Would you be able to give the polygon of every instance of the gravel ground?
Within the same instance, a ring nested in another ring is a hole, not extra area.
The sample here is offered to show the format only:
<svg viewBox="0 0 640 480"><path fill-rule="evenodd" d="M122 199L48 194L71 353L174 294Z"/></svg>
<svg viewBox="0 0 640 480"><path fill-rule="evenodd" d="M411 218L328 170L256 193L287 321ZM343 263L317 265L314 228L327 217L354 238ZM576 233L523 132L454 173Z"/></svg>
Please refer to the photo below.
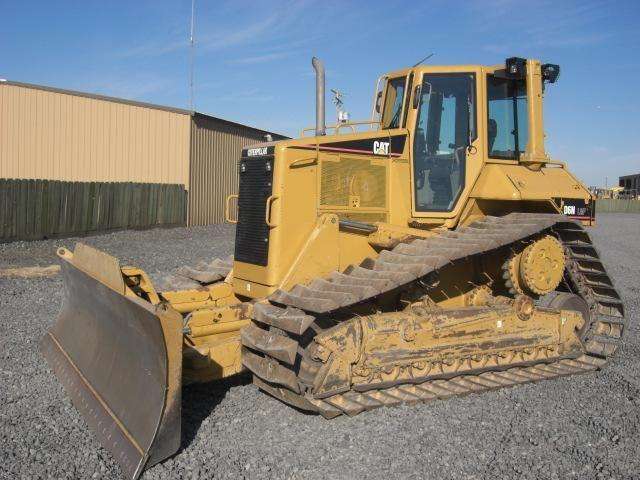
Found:
<svg viewBox="0 0 640 480"><path fill-rule="evenodd" d="M243 377L213 384L185 387L183 397L183 447L178 454L144 473L143 479L190 478L379 478L490 479L499 478L640 478L640 341L638 328L640 264L640 214L599 215L599 226L591 232L625 301L630 322L621 354L602 372L414 406L370 411L353 418L341 417L331 421L301 413L261 393ZM35 279L0 279L0 478L121 478L117 465L95 440L40 356L37 343L60 309L62 283L59 276ZM232 252L233 230L225 225L200 228L120 232L81 240L153 272L195 262L199 259L227 255ZM72 246L74 239L0 245L0 267L49 265L55 262L53 253L58 245Z"/></svg>

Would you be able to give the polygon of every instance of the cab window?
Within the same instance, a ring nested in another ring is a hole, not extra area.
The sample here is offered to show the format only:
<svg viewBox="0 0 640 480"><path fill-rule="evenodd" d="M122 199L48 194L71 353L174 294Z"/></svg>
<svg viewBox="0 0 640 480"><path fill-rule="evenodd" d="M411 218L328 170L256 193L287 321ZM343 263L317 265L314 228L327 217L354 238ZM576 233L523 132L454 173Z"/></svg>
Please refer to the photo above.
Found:
<svg viewBox="0 0 640 480"><path fill-rule="evenodd" d="M381 125L383 129L388 129L399 128L402 111L405 89L406 77L397 77L389 80L387 84L384 109Z"/></svg>
<svg viewBox="0 0 640 480"><path fill-rule="evenodd" d="M501 78L490 74L487 79L488 113L488 126L487 133L488 137L489 157L499 159L516 160L525 151L528 138L528 125L526 87L525 81Z"/></svg>

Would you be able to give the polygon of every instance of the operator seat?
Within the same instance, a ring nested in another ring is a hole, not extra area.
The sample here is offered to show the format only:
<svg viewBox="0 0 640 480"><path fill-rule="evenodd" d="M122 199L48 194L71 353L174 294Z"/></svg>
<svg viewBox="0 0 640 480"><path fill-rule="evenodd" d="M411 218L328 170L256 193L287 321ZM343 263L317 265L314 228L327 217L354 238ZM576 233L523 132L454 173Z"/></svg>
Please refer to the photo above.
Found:
<svg viewBox="0 0 640 480"><path fill-rule="evenodd" d="M497 127L497 123L495 119L490 118L488 121L488 148L489 152L492 152L493 148L497 135L498 128Z"/></svg>

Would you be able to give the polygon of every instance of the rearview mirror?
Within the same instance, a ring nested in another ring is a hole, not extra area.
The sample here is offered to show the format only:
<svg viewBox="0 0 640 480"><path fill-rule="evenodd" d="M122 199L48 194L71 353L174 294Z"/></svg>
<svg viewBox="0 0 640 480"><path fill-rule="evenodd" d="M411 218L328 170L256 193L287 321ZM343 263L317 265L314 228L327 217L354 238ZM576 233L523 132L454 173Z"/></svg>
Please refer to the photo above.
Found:
<svg viewBox="0 0 640 480"><path fill-rule="evenodd" d="M378 92L376 98L375 109L376 113L380 113L381 107L380 109L380 104L382 96L382 90Z"/></svg>
<svg viewBox="0 0 640 480"><path fill-rule="evenodd" d="M415 89L414 90L413 105L412 103L413 109L417 108L419 104L422 87L422 85L416 85Z"/></svg>
<svg viewBox="0 0 640 480"><path fill-rule="evenodd" d="M473 100L470 94L467 98L467 151L470 152L473 150L472 144L475 138L475 124L474 113Z"/></svg>
<svg viewBox="0 0 640 480"><path fill-rule="evenodd" d="M420 84L415 87L413 101L413 109L417 108L420 102L420 98L422 94L422 89L423 85ZM429 96L432 92L432 86L429 82L424 82L425 87L426 85L427 91L424 93Z"/></svg>
<svg viewBox="0 0 640 480"><path fill-rule="evenodd" d="M467 147L470 147L473 141L473 131L472 127L473 117L472 104L470 96L467 96Z"/></svg>

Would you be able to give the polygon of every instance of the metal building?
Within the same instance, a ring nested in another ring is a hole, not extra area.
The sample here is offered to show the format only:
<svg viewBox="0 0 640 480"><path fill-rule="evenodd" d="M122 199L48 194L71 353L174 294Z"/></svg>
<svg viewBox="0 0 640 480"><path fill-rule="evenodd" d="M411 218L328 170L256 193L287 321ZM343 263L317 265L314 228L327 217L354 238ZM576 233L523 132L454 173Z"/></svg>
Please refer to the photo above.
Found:
<svg viewBox="0 0 640 480"><path fill-rule="evenodd" d="M640 173L637 174L622 176L619 177L619 186L624 189L622 195L627 197L634 198L638 198L640 195Z"/></svg>
<svg viewBox="0 0 640 480"><path fill-rule="evenodd" d="M0 84L0 203L0 239L26 237L15 231L6 233L8 223L22 221L19 214L10 218L9 212L2 213L3 205L20 210L22 200L11 192L38 188L50 210L69 203L68 199L63 202L56 198L53 205L46 198L53 182L64 182L61 188L65 199L69 189L82 189L82 195L91 197L91 192L113 189L115 184L127 184L133 190L131 203L135 203L139 191L148 204L159 212L168 204L184 205L183 212L172 212L170 224L202 225L224 221L224 200L228 194L237 193L237 163L243 146L262 141L269 133L275 140L284 136L196 112L98 95L3 80ZM161 222L149 218L125 225L107 223L105 229L150 226ZM82 233L83 228L76 223L70 230L26 234L33 238L57 234ZM91 204L84 216L117 216L117 213L93 212ZM174 199L177 190L184 190L184 201ZM117 203L119 194L110 192L111 204ZM98 220L84 230L100 229ZM24 210L40 208L30 204ZM35 196L26 192L25 198ZM170 190L170 197L163 197ZM27 187L21 185L29 180Z"/></svg>

